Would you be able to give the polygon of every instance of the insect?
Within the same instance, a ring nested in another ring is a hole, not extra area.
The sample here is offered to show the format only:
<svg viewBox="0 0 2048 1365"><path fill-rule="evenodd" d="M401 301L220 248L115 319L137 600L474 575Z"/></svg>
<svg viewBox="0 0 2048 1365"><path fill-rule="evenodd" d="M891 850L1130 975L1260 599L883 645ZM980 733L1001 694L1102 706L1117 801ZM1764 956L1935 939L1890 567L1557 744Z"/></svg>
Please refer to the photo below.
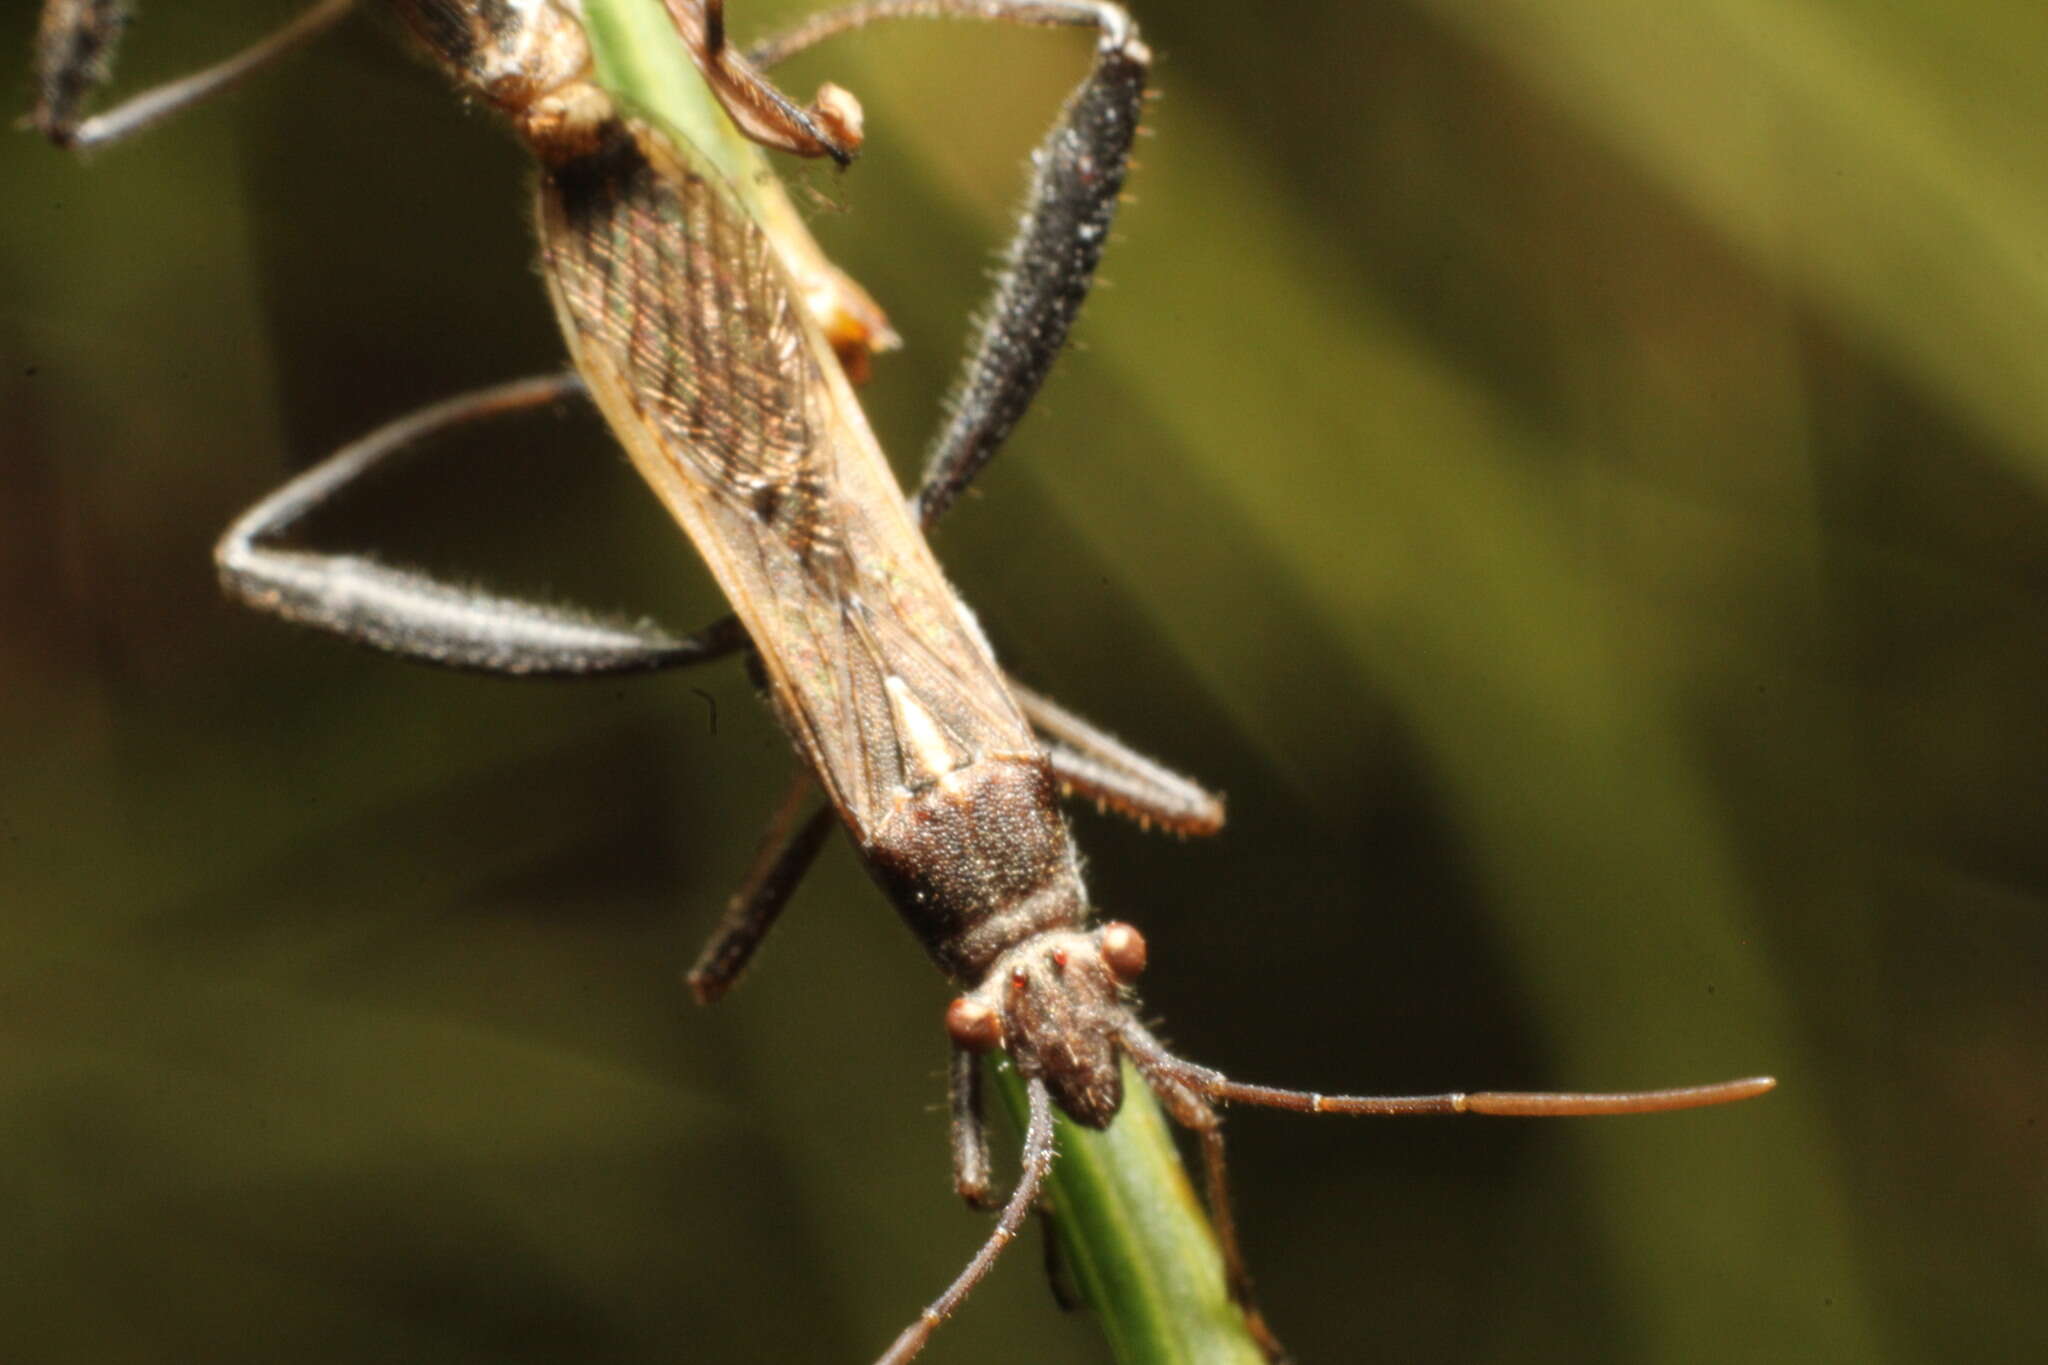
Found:
<svg viewBox="0 0 2048 1365"><path fill-rule="evenodd" d="M958 994L946 1008L954 1185L972 1204L992 1203L980 1058L1002 1050L1025 1080L1028 1106L1020 1174L979 1251L880 1357L908 1361L981 1279L1036 1205L1053 1159L1053 1113L1105 1128L1122 1107L1125 1060L1199 1142L1227 1277L1254 1336L1277 1359L1231 1224L1219 1104L1240 1103L1312 1113L1557 1115L1653 1112L1748 1098L1771 1087L1763 1078L1675 1090L1598 1095L1484 1093L1405 1097L1334 1096L1237 1082L1172 1053L1137 1020L1130 990L1147 963L1146 940L1129 923L1094 922L1059 798L1073 794L1184 835L1220 827L1221 801L1007 677L923 538L993 456L1034 398L1088 292L1124 181L1151 59L1128 14L1103 0L878 0L827 13L743 55L728 42L720 0L664 0L668 15L705 88L736 132L665 129L614 101L598 77L584 10L570 0L389 0L398 16L461 87L497 109L536 158L540 261L576 370L467 395L380 428L258 502L221 539L218 567L228 592L253 606L408 658L494 673L583 676L662 669L743 653L802 762L754 866L689 976L698 998L714 1001L735 983L836 823ZM1095 36L1094 62L1040 147L1027 210L919 490L904 498L856 402L851 379L891 338L879 309L822 256L779 192L751 172L752 144L847 165L861 146L859 103L833 85L801 104L761 74L782 58L854 27L934 14L1086 28ZM727 595L735 615L691 636L457 587L400 566L294 548L285 537L305 514L382 462L443 427L553 401L586 392ZM122 22L115 0L53 0L40 33L38 127L61 144L112 142L238 79L341 18L348 0L326 0L237 58L91 119L80 116Z"/></svg>

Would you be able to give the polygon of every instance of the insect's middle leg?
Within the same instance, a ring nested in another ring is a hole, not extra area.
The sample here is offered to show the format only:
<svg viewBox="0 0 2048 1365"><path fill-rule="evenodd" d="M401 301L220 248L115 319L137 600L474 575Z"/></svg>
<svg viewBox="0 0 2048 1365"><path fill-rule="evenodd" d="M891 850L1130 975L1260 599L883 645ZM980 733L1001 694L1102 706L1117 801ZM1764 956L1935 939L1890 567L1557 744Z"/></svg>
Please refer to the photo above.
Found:
<svg viewBox="0 0 2048 1365"><path fill-rule="evenodd" d="M805 813L816 796L817 785L807 769L799 769L762 835L754 862L742 884L729 899L726 911L685 978L699 1004L711 1004L721 998L739 978L818 854L832 826L834 813L829 804Z"/></svg>
<svg viewBox="0 0 2048 1365"><path fill-rule="evenodd" d="M764 68L829 37L880 21L899 18L960 17L1039 25L1090 26L1099 33L1095 62L1036 151L1027 208L1005 253L1004 265L950 404L950 420L932 443L914 508L921 524L928 528L949 508L997 452L1035 399L1092 285L1124 182L1140 118L1151 55L1123 8L1096 0L872 0L823 13L750 49L751 60Z"/></svg>
<svg viewBox="0 0 2048 1365"><path fill-rule="evenodd" d="M1008 688L1043 741L1055 777L1064 794L1094 800L1100 809L1120 815L1147 828L1155 826L1184 837L1212 836L1222 828L1226 816L1223 798L1184 776L1136 752L1111 735L1047 697L1010 678Z"/></svg>
<svg viewBox="0 0 2048 1365"><path fill-rule="evenodd" d="M604 620L581 611L495 595L359 556L300 549L279 543L297 522L365 474L429 436L458 424L554 403L583 391L576 375L564 374L517 381L459 396L387 424L302 473L243 514L215 547L216 563L227 595L253 607L406 658L448 667L519 676L593 676L661 669L717 658L746 647L745 631L730 617L691 637L677 637L651 624Z"/></svg>

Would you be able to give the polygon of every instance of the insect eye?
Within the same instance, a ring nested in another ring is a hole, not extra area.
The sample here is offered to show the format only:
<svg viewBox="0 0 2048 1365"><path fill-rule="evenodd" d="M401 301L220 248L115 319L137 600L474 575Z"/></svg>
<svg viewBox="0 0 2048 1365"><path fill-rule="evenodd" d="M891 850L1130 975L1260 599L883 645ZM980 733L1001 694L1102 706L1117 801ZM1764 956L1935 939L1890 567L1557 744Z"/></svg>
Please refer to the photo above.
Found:
<svg viewBox="0 0 2048 1365"><path fill-rule="evenodd" d="M1111 922L1101 929L1100 946L1103 959L1112 974L1121 982L1129 982L1136 979L1144 970L1147 959L1147 945L1142 935L1134 926L1121 922Z"/></svg>
<svg viewBox="0 0 2048 1365"><path fill-rule="evenodd" d="M961 1048L978 1053L985 1053L999 1046L1002 1040L1001 1020L996 1010L979 1001L963 996L953 1000L947 1008L945 1018L946 1028L953 1042Z"/></svg>

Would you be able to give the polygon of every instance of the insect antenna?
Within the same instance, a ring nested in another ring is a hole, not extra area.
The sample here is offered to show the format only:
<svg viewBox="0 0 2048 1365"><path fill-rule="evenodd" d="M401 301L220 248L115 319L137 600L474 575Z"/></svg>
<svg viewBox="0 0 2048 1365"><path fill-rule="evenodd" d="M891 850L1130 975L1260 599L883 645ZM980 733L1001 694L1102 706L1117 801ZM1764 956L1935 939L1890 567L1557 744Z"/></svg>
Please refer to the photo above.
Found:
<svg viewBox="0 0 2048 1365"><path fill-rule="evenodd" d="M1753 1077L1711 1084L1633 1092L1554 1093L1548 1092L1454 1092L1432 1095L1398 1096L1331 1095L1234 1081L1217 1071L1176 1056L1140 1025L1128 1021L1120 1031L1120 1041L1156 1089L1163 1081L1216 1101L1308 1113L1387 1116L1462 1114L1521 1117L1575 1117L1658 1113L1704 1107L1755 1098L1775 1087L1774 1077Z"/></svg>
<svg viewBox="0 0 2048 1365"><path fill-rule="evenodd" d="M1270 1362L1285 1361L1287 1354L1260 1310L1234 1219L1221 1117L1216 1104L1235 1103L1314 1114L1409 1116L1459 1114L1532 1117L1586 1116L1659 1113L1733 1102L1761 1095L1776 1086L1773 1077L1757 1077L1706 1085L1649 1091L1594 1093L1484 1092L1410 1096L1362 1096L1336 1095L1236 1082L1221 1073L1175 1055L1137 1021L1126 1016L1116 1032L1121 1045L1173 1119L1198 1137L1204 1173L1206 1201L1223 1260L1227 1288L1245 1314L1245 1325Z"/></svg>
<svg viewBox="0 0 2048 1365"><path fill-rule="evenodd" d="M1027 1081L1028 1115L1023 1142L1020 1177L987 1239L951 1284L906 1328L874 1365L902 1365L920 1352L936 1329L961 1303L989 1271L1000 1254L1018 1234L1038 1200L1054 1156L1053 1105L1046 1084L1035 1076Z"/></svg>

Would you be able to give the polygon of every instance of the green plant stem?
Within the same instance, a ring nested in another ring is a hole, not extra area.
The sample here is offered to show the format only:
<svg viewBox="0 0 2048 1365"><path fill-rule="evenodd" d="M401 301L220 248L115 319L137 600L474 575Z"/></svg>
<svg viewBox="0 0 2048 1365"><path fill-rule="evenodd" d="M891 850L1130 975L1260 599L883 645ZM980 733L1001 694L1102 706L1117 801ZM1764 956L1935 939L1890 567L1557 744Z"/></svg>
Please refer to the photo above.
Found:
<svg viewBox="0 0 2048 1365"><path fill-rule="evenodd" d="M1124 1109L1107 1131L1091 1132L1060 1117L1057 1130L1058 1156L1048 1185L1060 1244L1080 1290L1097 1313L1117 1357L1125 1365L1260 1365L1262 1357L1225 1289L1221 1258L1210 1226L1185 1172L1166 1120L1140 1078L1126 1066ZM586 0L585 10L600 82L610 93L694 148L724 175L770 236L787 243L804 231L777 178L767 173L761 152L733 129L682 49L658 0ZM997 1064L998 1088L1021 1125L1023 1085L1006 1062Z"/></svg>
<svg viewBox="0 0 2048 1365"><path fill-rule="evenodd" d="M1125 1063L1125 1101L1117 1118L1105 1132L1090 1131L1060 1115L1056 1121L1057 1158L1048 1181L1058 1243L1078 1287L1099 1318L1117 1359L1127 1365L1263 1365L1264 1358L1246 1330L1242 1314L1226 1293L1220 1254L1204 1210L1186 1174L1168 1122L1137 1072ZM1024 1117L1024 1084L1006 1060L997 1063L997 1088L1018 1124Z"/></svg>

